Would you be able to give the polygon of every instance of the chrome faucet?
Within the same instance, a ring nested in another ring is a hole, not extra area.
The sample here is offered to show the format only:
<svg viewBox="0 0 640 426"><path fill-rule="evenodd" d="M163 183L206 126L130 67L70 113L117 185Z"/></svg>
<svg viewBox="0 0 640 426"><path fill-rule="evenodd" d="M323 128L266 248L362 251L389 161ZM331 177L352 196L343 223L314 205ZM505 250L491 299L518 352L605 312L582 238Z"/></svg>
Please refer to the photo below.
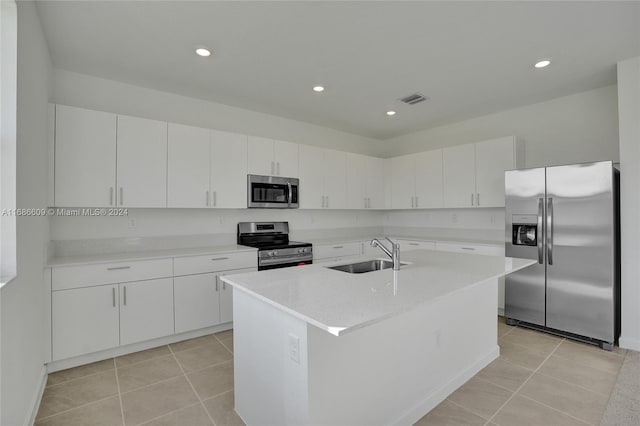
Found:
<svg viewBox="0 0 640 426"><path fill-rule="evenodd" d="M394 243L392 240L387 237L385 237L387 241L389 241L391 245L391 250L387 249L378 239L372 239L370 243L371 246L380 248L384 253L392 259L393 265L393 270L398 271L400 268L400 246L398 243Z"/></svg>

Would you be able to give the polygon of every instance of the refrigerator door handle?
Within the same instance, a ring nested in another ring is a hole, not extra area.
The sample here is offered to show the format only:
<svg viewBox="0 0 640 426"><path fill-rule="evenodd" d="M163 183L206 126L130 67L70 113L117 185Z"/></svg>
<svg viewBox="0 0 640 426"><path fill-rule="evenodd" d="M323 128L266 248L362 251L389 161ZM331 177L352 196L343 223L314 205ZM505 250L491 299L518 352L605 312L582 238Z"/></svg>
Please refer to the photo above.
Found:
<svg viewBox="0 0 640 426"><path fill-rule="evenodd" d="M543 208L544 202L543 198L539 198L538 203L537 228L537 238L538 260L538 264L543 264L544 260L543 240L542 235L543 237Z"/></svg>
<svg viewBox="0 0 640 426"><path fill-rule="evenodd" d="M547 257L549 265L553 265L553 199L548 197L547 206Z"/></svg>

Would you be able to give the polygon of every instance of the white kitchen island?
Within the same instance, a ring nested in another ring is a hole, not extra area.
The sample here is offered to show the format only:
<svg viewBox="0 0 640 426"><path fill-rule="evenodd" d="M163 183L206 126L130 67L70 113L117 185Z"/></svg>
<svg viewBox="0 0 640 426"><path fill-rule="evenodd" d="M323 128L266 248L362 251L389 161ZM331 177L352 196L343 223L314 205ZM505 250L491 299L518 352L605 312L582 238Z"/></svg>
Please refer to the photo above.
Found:
<svg viewBox="0 0 640 426"><path fill-rule="evenodd" d="M390 269L359 274L352 274L326 268L335 265L357 261L320 264L228 276L222 280L234 287L234 344L235 410L248 425L363 425L412 424L498 356L496 311L497 278L530 265L536 261L498 257L418 250L402 254L401 261L409 263L396 272Z"/></svg>

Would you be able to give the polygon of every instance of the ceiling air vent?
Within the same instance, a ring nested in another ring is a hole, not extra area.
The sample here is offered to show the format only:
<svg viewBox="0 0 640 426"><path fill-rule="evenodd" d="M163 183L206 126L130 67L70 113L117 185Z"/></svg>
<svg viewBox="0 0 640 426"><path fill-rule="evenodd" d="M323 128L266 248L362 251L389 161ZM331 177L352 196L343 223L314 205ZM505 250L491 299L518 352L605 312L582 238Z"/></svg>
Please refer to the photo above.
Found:
<svg viewBox="0 0 640 426"><path fill-rule="evenodd" d="M401 98L400 101L410 105L414 105L418 103L422 102L428 99L428 98L418 93L417 93Z"/></svg>

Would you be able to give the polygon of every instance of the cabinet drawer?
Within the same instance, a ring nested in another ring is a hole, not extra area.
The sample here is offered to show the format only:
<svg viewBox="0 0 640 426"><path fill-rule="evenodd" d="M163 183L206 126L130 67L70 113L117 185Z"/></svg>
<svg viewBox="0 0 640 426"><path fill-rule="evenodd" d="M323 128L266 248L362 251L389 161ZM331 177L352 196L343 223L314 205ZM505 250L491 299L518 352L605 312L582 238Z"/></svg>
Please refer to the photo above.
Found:
<svg viewBox="0 0 640 426"><path fill-rule="evenodd" d="M314 260L347 256L356 256L362 254L362 243L343 243L345 244L325 245L319 245L313 247L313 254Z"/></svg>
<svg viewBox="0 0 640 426"><path fill-rule="evenodd" d="M436 250L436 243L431 241L427 241L405 240L400 240L400 239L396 241L400 244L401 251L421 250L425 249L428 250Z"/></svg>
<svg viewBox="0 0 640 426"><path fill-rule="evenodd" d="M499 256L504 256L504 247L499 246L485 245L468 244L458 243L440 243L439 241L436 245L437 250L455 252L474 254L488 255Z"/></svg>
<svg viewBox="0 0 640 426"><path fill-rule="evenodd" d="M90 265L57 267L53 268L52 273L52 290L59 290L108 284L152 279L154 278L171 277L173 274L172 259L157 259L144 261L140 261L94 264Z"/></svg>
<svg viewBox="0 0 640 426"><path fill-rule="evenodd" d="M257 267L257 255L256 251L250 251L246 252L227 253L198 256L181 257L174 259L174 272L176 276L195 274L246 268Z"/></svg>

